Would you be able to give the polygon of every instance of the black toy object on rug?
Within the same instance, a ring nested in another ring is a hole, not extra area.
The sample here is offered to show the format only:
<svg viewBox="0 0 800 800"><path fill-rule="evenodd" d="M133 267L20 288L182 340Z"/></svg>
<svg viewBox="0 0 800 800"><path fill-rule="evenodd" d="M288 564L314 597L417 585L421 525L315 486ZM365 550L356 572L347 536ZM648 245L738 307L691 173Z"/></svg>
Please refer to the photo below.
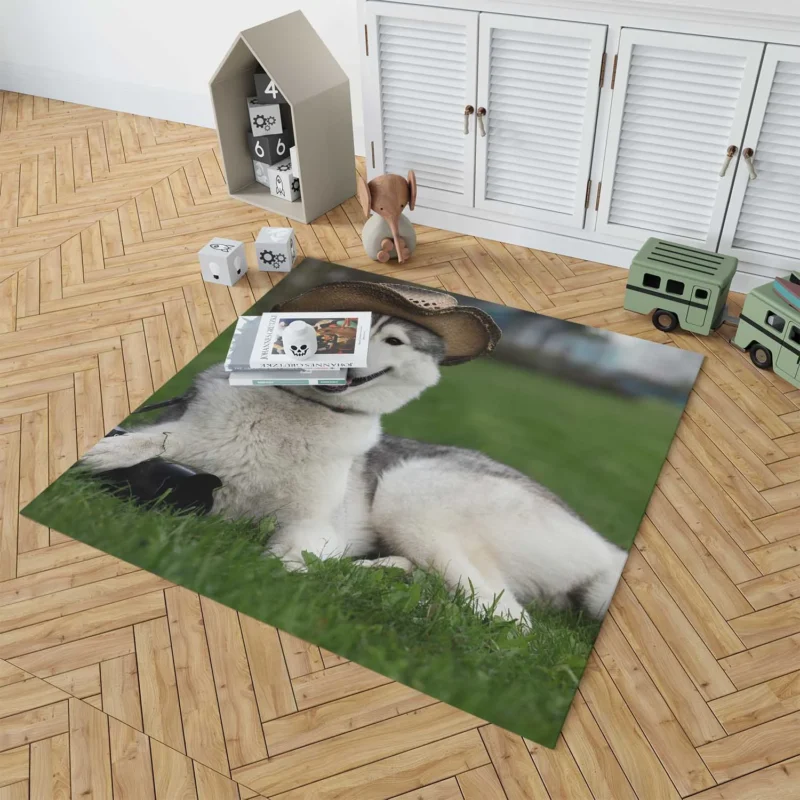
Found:
<svg viewBox="0 0 800 800"><path fill-rule="evenodd" d="M112 494L123 499L131 499L139 505L149 505L160 499L169 508L178 511L188 511L200 515L209 514L213 505L213 491L223 485L218 476L194 470L184 465L158 458L154 458L129 467L95 473L94 477L108 488ZM116 427L108 436L125 435L127 431Z"/></svg>

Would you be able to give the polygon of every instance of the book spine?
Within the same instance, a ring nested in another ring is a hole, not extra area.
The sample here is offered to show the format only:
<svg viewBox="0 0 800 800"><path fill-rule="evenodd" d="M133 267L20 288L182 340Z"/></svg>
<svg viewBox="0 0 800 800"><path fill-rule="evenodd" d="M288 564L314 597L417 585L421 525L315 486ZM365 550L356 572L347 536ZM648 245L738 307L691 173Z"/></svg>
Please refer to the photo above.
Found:
<svg viewBox="0 0 800 800"><path fill-rule="evenodd" d="M362 367L366 367L366 363L360 363L361 360L351 359L344 360L333 363L307 362L290 361L282 362L276 362L269 359L264 360L254 360L250 362L250 369L259 370L295 370L299 369L308 370L324 370L347 369Z"/></svg>
<svg viewBox="0 0 800 800"><path fill-rule="evenodd" d="M276 379L247 379L229 380L232 385L237 386L270 386L293 385L345 385L347 381L336 379Z"/></svg>

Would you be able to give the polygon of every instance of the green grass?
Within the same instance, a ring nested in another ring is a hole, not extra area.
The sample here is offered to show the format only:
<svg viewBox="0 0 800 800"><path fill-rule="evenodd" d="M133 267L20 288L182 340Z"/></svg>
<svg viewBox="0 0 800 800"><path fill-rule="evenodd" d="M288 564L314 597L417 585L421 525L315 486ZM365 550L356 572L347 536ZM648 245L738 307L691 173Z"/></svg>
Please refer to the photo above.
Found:
<svg viewBox="0 0 800 800"><path fill-rule="evenodd" d="M288 574L277 560L262 555L272 523L231 522L212 516L177 515L166 510L148 511L111 497L73 467L23 511L33 519L391 677L550 747L554 745L599 627L597 623L571 613L532 607L533 630L524 633L513 623L476 614L466 593L450 596L439 577L419 571L409 578L398 570L364 569L345 561L309 562L306 574ZM628 400L487 358L443 370L441 382L407 407L383 419L386 432L479 450L533 477L557 493L602 534L625 548L630 547L682 412L678 406L654 400ZM219 337L147 402L154 402L179 395L188 387L195 373L223 359L233 328ZM148 422L154 414L134 414L123 425Z"/></svg>
<svg viewBox="0 0 800 800"><path fill-rule="evenodd" d="M26 508L25 514L118 557L324 647L415 688L549 746L554 745L599 626L579 615L534 607L532 632L522 632L515 623L474 613L472 600L463 592L451 596L437 575L417 571L410 577L398 570L361 568L346 560L319 561L310 557L306 573L287 573L278 560L262 554L271 531L270 523L230 522L214 516L198 517L161 510L143 512L141 508L108 495L77 469L70 470Z"/></svg>

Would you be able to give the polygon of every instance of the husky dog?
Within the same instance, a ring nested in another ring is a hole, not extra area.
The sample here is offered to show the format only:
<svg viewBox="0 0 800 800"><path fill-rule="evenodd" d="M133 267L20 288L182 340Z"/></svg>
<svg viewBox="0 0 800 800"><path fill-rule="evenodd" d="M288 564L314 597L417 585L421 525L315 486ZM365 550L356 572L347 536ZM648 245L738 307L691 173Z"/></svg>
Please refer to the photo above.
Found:
<svg viewBox="0 0 800 800"><path fill-rule="evenodd" d="M217 475L224 485L214 493L213 512L229 518L276 518L276 530L269 549L290 564L301 565L303 550L325 557L362 556L372 551L375 539L369 523L369 508L364 473L365 454L380 441L380 417L405 405L439 380L439 362L445 353L442 341L432 332L404 320L381 317L372 326L367 368L349 370L347 386L231 387L221 364L199 374L179 414L120 436L103 438L83 459L96 472L127 467L158 456Z"/></svg>
<svg viewBox="0 0 800 800"><path fill-rule="evenodd" d="M230 387L221 364L200 374L179 413L124 435L105 438L83 458L96 472L129 466L157 456L217 475L224 485L215 492L213 511L227 517L276 518L276 529L268 549L292 567L302 568L304 550L325 558L346 556L362 558L377 550L390 556L367 563L410 568L414 565L439 571L451 587L471 585L477 605L524 620L524 605L536 599L563 607L576 602L597 618L605 613L627 555L601 537L549 491L520 473L476 452L381 435L380 417L401 408L438 382L446 348L441 336L413 322L389 316L373 316L367 368L349 370L346 386L262 387Z"/></svg>
<svg viewBox="0 0 800 800"><path fill-rule="evenodd" d="M583 609L592 616L601 619L607 609L628 554L596 533L554 494L526 476L478 452L384 435L367 456L371 509L370 522L385 548L424 568L437 570L452 588L459 584L472 591L479 606L490 607L497 597L496 614L525 620L524 606L536 600L560 608Z"/></svg>

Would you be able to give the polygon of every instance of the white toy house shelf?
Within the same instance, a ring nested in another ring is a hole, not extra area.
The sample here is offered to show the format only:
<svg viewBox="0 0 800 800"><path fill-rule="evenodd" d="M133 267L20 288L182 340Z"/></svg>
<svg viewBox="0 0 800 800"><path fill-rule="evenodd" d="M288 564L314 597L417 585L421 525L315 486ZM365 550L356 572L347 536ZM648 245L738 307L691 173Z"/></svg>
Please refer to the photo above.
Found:
<svg viewBox="0 0 800 800"><path fill-rule="evenodd" d="M231 196L280 216L309 223L355 194L354 148L349 83L348 78L303 14L298 11L241 32L209 83L225 172ZM254 74L263 70L271 77L291 107L297 160L300 174L300 199L294 202L271 195L266 187L256 182L246 134L250 129L248 98L254 95Z"/></svg>

